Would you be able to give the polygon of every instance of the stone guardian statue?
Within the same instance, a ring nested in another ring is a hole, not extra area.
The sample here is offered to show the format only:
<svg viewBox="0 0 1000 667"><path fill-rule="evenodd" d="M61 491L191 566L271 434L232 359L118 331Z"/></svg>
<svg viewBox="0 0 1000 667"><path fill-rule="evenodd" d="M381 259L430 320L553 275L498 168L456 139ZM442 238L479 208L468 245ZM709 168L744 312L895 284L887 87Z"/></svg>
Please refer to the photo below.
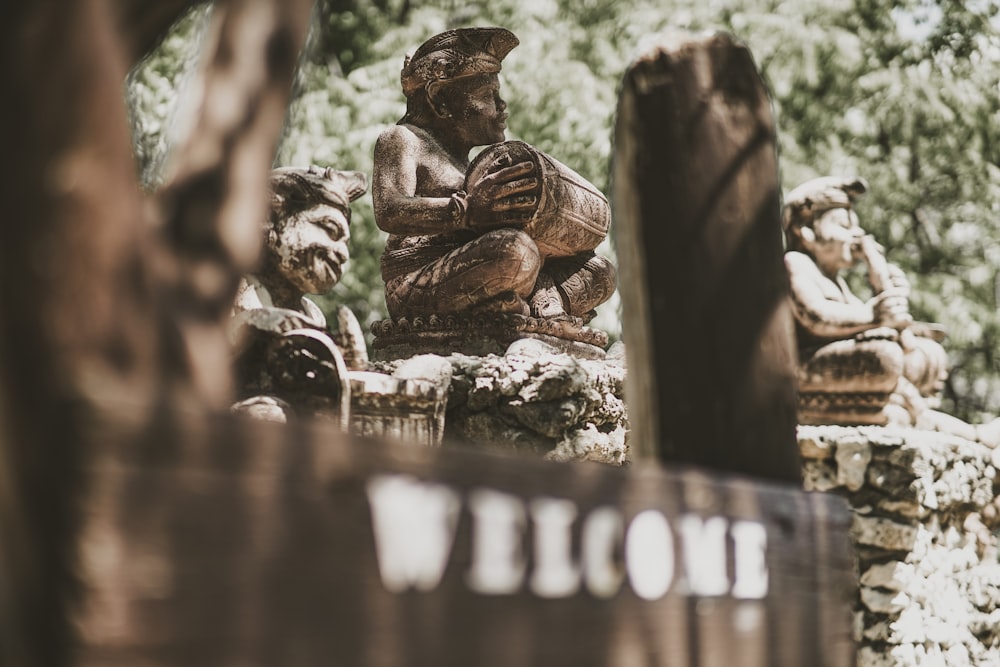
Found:
<svg viewBox="0 0 1000 667"><path fill-rule="evenodd" d="M233 409L282 422L291 409L341 414L346 425L349 401L347 369L366 367L367 353L361 329L352 312L344 306L339 309L337 322L329 326L323 312L305 295L328 293L340 280L349 257L350 203L365 192L367 185L364 174L312 166L307 168L286 167L273 170L271 178L271 211L263 227L265 240L263 256L258 269L241 280L229 332L236 351L236 372L239 391L244 400Z"/></svg>

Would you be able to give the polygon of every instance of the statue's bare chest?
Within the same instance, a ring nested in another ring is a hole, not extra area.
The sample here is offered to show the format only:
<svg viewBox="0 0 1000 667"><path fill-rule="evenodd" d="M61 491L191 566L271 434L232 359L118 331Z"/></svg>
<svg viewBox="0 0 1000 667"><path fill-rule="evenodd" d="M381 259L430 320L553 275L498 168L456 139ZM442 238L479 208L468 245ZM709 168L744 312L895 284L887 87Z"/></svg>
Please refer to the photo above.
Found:
<svg viewBox="0 0 1000 667"><path fill-rule="evenodd" d="M420 196L439 197L446 197L463 187L466 172L446 154L438 150L425 150L420 161L417 173L416 195Z"/></svg>

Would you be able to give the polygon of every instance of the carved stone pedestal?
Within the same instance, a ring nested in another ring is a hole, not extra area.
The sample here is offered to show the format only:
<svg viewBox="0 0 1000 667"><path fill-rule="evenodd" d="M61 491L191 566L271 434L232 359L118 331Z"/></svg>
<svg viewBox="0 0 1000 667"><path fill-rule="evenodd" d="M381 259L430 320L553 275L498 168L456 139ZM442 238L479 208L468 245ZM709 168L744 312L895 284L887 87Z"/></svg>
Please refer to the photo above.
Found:
<svg viewBox="0 0 1000 667"><path fill-rule="evenodd" d="M890 405L891 392L866 392L844 393L800 391L798 398L798 418L800 424L817 425L831 424L840 425L869 425L884 426L889 422L891 411L895 409L903 410L903 408Z"/></svg>
<svg viewBox="0 0 1000 667"><path fill-rule="evenodd" d="M607 333L585 326L579 318L554 319L536 318L516 314L486 313L473 315L419 318L401 318L376 322L371 326L374 336L372 357L377 360L390 360L426 353L446 354L455 353L477 356L492 354L502 355L511 343L519 339L530 338L541 340L560 351L583 359L603 359L608 341Z"/></svg>

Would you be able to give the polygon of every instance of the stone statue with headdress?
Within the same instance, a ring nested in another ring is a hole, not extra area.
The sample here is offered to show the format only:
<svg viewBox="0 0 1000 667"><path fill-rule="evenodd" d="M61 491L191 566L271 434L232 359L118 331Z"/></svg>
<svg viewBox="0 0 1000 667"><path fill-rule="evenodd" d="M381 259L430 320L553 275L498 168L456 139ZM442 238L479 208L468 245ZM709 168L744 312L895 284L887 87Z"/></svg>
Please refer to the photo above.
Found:
<svg viewBox="0 0 1000 667"><path fill-rule="evenodd" d="M506 141L507 106L500 94L500 65L519 40L504 28L468 28L451 30L431 37L404 61L400 79L407 106L398 124L384 131L376 143L372 191L377 225L389 234L381 265L390 320L375 328L375 345L401 335L418 345L421 331L430 345L455 345L479 336L510 339L534 335L550 341L600 342L600 336L583 326L616 288L614 265L593 251L609 232L610 208L604 194L563 164L523 142ZM492 334L473 323L491 315ZM476 146L489 146L470 163L470 151Z"/></svg>
<svg viewBox="0 0 1000 667"><path fill-rule="evenodd" d="M259 267L241 280L230 326L240 401L233 410L283 422L289 412L320 412L340 417L346 429L349 412L348 369L364 369L367 365L367 352L361 328L353 313L344 305L338 309L336 321L329 324L322 310L305 296L326 294L341 280L349 255L351 204L368 188L364 173L312 166L306 168L284 167L273 170L270 181L271 207L263 226L264 246Z"/></svg>
<svg viewBox="0 0 1000 667"><path fill-rule="evenodd" d="M799 351L799 421L814 424L893 424L943 431L992 445L1000 444L1000 420L976 427L937 410L948 373L948 356L940 343L946 335L940 325L913 321L909 306L910 283L902 271L886 259L884 248L862 228L854 205L869 189L863 179L843 177L818 177L795 188L786 196L782 218L786 239L786 262ZM855 294L845 279L845 272L855 266L863 267L872 296L865 300Z"/></svg>

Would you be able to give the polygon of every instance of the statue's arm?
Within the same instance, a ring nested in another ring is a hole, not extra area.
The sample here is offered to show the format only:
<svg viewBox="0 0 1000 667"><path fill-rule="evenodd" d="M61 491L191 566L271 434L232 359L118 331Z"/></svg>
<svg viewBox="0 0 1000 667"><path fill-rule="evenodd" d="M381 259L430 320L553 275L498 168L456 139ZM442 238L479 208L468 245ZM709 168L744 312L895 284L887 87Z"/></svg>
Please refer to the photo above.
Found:
<svg viewBox="0 0 1000 667"><path fill-rule="evenodd" d="M437 234L459 228L462 221L451 198L418 196L416 192L418 180L417 176L422 148L417 138L408 129L398 126L393 126L382 133L375 145L372 190L376 226L389 233L403 235Z"/></svg>
<svg viewBox="0 0 1000 667"><path fill-rule="evenodd" d="M879 294L887 290L894 289L905 294L909 293L909 282L902 270L897 266L888 262L885 256L885 250L871 235L867 235L860 240L859 246L861 256L868 268L868 280L874 294Z"/></svg>
<svg viewBox="0 0 1000 667"><path fill-rule="evenodd" d="M799 252L789 252L784 256L789 275L792 307L795 318L809 333L816 337L832 339L848 338L884 324L877 320L875 311L870 303L852 300L846 303L828 298L821 286L825 279L809 257Z"/></svg>

